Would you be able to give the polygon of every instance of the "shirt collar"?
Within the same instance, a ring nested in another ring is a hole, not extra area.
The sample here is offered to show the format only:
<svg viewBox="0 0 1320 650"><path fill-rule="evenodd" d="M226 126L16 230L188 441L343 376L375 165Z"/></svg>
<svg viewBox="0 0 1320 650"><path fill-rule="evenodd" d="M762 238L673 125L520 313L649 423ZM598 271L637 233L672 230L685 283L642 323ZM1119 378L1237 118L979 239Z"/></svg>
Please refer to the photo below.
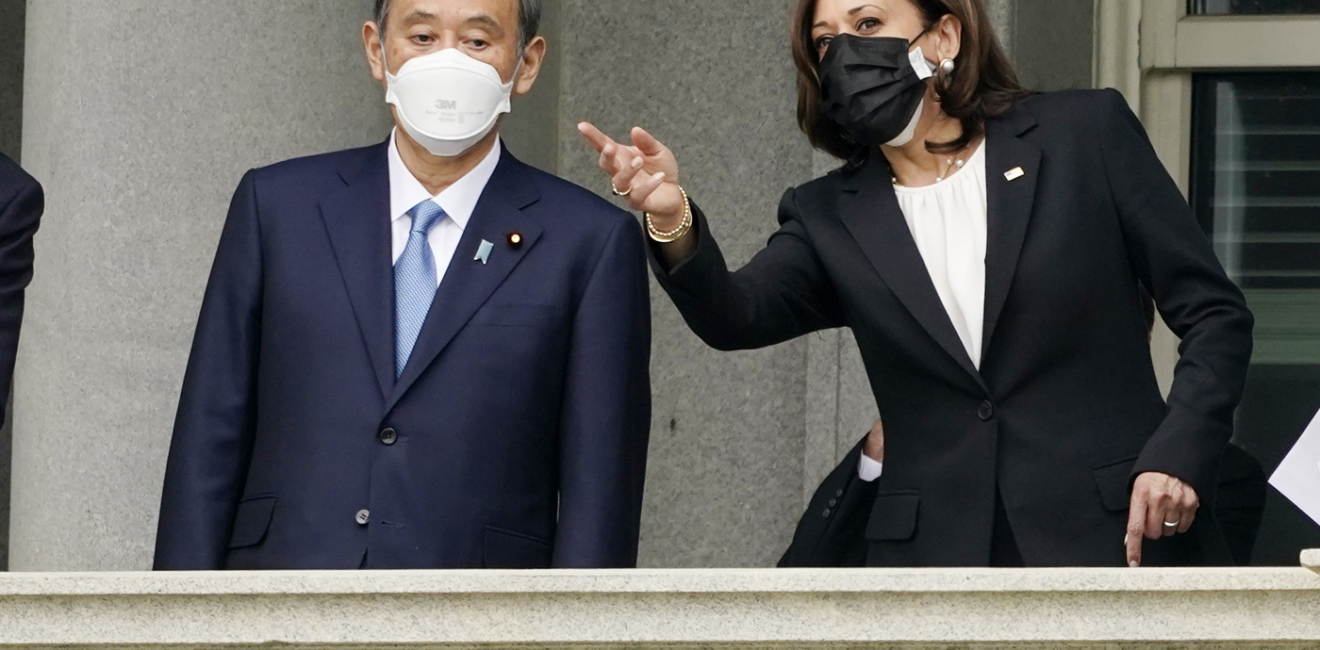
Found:
<svg viewBox="0 0 1320 650"><path fill-rule="evenodd" d="M502 144L498 138L488 155L472 170L438 194L433 196L427 190L406 167L398 151L396 133L392 131L388 153L391 223L408 215L409 211L425 200L433 200L460 229L465 229L485 188L499 163L502 151Z"/></svg>

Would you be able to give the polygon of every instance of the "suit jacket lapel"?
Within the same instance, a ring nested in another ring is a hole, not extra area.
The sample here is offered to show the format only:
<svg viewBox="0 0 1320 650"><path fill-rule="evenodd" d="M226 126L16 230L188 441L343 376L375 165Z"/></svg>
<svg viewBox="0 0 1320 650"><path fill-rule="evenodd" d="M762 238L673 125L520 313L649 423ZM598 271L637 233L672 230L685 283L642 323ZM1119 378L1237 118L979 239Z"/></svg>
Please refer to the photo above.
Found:
<svg viewBox="0 0 1320 650"><path fill-rule="evenodd" d="M442 281L410 358L392 393L386 411L390 410L436 359L536 244L542 233L542 227L520 211L537 200L539 195L520 163L505 150L493 176L487 185L463 234L459 245ZM495 245L485 264L474 259L483 240ZM523 243L516 249L508 243L508 235L515 232L522 236Z"/></svg>
<svg viewBox="0 0 1320 650"><path fill-rule="evenodd" d="M1004 118L990 120L987 125L986 178L987 185L988 223L984 320L982 358L985 359L1012 284L1034 205L1035 192L1041 171L1042 155L1039 147L1019 137L1034 128L1036 122L1025 109L1018 108Z"/></svg>
<svg viewBox="0 0 1320 650"><path fill-rule="evenodd" d="M877 153L844 184L844 192L857 194L844 208L842 220L884 282L935 341L984 389L984 383L961 341L940 299L909 229L894 192L887 162Z"/></svg>
<svg viewBox="0 0 1320 650"><path fill-rule="evenodd" d="M322 198L320 204L322 217L331 241L341 275L384 398L388 397L394 385L393 354L394 349L393 304L393 286L391 254L387 149L387 142L369 150L360 163L339 171L345 187Z"/></svg>

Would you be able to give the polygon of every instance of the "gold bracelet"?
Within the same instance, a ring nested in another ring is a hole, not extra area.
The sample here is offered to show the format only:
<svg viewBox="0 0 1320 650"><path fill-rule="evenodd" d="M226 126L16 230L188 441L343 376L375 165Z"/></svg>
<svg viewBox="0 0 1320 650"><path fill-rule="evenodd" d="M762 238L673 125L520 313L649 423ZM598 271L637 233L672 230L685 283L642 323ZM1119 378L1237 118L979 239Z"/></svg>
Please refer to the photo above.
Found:
<svg viewBox="0 0 1320 650"><path fill-rule="evenodd" d="M658 243L672 243L686 236L690 231L693 225L693 217L690 202L686 193L680 185L679 190L682 196L684 204L684 214L679 226L668 232L661 232L655 226L649 213L644 213L646 229L650 238Z"/></svg>

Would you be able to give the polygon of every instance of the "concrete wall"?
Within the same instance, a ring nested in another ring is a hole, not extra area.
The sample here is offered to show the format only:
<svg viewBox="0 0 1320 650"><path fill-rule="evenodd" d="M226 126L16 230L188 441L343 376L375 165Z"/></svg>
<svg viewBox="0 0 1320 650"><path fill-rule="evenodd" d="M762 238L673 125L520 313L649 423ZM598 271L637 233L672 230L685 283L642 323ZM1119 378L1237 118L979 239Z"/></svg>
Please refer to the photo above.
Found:
<svg viewBox="0 0 1320 650"><path fill-rule="evenodd" d="M796 129L791 57L786 32L792 0L666 3L635 0L564 0L560 172L567 179L608 194L608 182L595 167L596 156L576 132L575 123L587 119L624 141L630 126L645 126L680 155L684 186L712 217L712 228L732 265L745 264L775 229L775 209L784 190L812 178L812 151ZM705 346L689 330L667 298L656 287L653 305L653 360L654 414L641 557L645 566L768 566L779 558L801 510L807 361L805 340L768 350L724 355Z"/></svg>

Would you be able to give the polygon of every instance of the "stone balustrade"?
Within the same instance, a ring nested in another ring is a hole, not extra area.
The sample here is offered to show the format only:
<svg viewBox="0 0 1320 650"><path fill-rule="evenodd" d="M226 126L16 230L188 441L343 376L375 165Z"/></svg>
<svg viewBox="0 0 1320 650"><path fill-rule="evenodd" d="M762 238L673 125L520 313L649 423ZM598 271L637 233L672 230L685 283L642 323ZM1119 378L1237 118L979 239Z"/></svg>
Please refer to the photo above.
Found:
<svg viewBox="0 0 1320 650"><path fill-rule="evenodd" d="M413 572L0 574L0 648L511 648L712 648L729 649L774 648L1308 648L1320 648L1320 576L1303 568L1243 569L854 570L662 570L533 572ZM1303 563L1320 572L1319 551L1305 554Z"/></svg>

